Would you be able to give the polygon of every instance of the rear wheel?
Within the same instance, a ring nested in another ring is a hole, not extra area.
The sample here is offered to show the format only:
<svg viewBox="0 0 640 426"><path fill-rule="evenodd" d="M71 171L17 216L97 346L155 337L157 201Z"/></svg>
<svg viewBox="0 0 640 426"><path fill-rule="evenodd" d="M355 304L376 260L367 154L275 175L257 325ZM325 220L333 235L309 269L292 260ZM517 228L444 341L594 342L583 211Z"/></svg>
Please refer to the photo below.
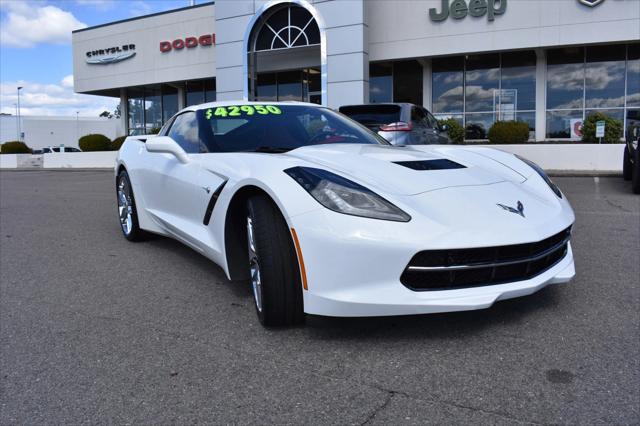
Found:
<svg viewBox="0 0 640 426"><path fill-rule="evenodd" d="M627 147L626 145L624 149L623 164L623 176L624 180L628 181L632 179L632 168L633 166L631 162L628 145Z"/></svg>
<svg viewBox="0 0 640 426"><path fill-rule="evenodd" d="M256 311L260 322L266 326L282 326L302 323L304 319L301 278L296 254L291 235L285 220L277 207L270 198L265 195L255 195L248 200L246 221L249 271Z"/></svg>
<svg viewBox="0 0 640 426"><path fill-rule="evenodd" d="M635 194L640 194L640 144L634 151L634 161L632 173L632 189Z"/></svg>
<svg viewBox="0 0 640 426"><path fill-rule="evenodd" d="M140 229L137 214L135 200L130 180L127 172L123 169L118 175L116 187L117 194L118 212L121 229L125 238L130 241L139 241L144 239L145 233Z"/></svg>

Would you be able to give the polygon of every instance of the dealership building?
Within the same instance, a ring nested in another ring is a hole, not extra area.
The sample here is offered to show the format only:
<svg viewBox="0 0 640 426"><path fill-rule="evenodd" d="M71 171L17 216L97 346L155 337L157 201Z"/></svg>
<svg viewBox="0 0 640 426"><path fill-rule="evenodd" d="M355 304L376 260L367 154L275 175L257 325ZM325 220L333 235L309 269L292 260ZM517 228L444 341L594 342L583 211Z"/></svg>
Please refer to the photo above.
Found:
<svg viewBox="0 0 640 426"><path fill-rule="evenodd" d="M640 0L629 0L271 0L228 0L194 6L73 31L74 86L76 92L121 98L122 128L129 134L147 133L158 127L184 106L217 100L308 101L334 108L347 104L394 102L408 102L426 106L437 118L454 118L465 126L467 140L484 140L491 125L497 120L519 120L529 123L531 141L579 139L580 124L591 112L600 111L621 121L626 128L640 120Z"/></svg>

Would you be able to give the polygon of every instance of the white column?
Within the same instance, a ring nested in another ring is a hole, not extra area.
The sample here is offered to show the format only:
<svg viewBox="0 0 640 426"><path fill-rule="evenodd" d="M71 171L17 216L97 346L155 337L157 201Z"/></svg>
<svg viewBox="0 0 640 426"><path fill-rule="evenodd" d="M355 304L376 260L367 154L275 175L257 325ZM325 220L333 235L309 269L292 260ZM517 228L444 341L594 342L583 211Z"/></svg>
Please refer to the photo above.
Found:
<svg viewBox="0 0 640 426"><path fill-rule="evenodd" d="M178 94L177 92L178 100L178 111L179 111L186 107L185 92L185 87L183 83L182 85L178 86L177 85Z"/></svg>
<svg viewBox="0 0 640 426"><path fill-rule="evenodd" d="M536 63L536 94L535 137L536 141L544 141L546 138L546 67L547 69L546 57L544 49L536 49L537 62Z"/></svg>
<svg viewBox="0 0 640 426"><path fill-rule="evenodd" d="M118 131L118 136L128 135L128 101L126 88L120 88L120 125Z"/></svg>
<svg viewBox="0 0 640 426"><path fill-rule="evenodd" d="M432 112L431 110L432 106L432 62L430 58L423 59L418 59L418 62L422 65L423 69L423 82L422 86L423 98L423 107Z"/></svg>

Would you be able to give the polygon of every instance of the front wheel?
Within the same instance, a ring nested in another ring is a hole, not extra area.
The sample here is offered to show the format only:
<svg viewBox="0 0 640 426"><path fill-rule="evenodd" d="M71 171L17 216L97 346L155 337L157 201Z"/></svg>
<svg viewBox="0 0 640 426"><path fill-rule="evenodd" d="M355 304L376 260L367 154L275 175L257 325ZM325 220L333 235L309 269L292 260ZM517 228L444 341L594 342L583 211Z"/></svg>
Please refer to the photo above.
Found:
<svg viewBox="0 0 640 426"><path fill-rule="evenodd" d="M121 229L125 238L130 241L139 241L144 239L145 233L140 229L138 220L135 200L130 180L127 172L123 169L118 175L116 186L118 210L118 213Z"/></svg>
<svg viewBox="0 0 640 426"><path fill-rule="evenodd" d="M634 161L632 173L632 189L635 194L640 194L640 144L634 151Z"/></svg>
<svg viewBox="0 0 640 426"><path fill-rule="evenodd" d="M296 252L293 244L292 237L285 220L274 202L265 195L255 195L248 200L246 221L249 271L256 311L260 322L266 326L284 326L302 323L304 319L301 277Z"/></svg>
<svg viewBox="0 0 640 426"><path fill-rule="evenodd" d="M623 165L623 176L624 180L628 181L632 179L632 168L633 166L631 162L629 150L628 146L624 146Z"/></svg>

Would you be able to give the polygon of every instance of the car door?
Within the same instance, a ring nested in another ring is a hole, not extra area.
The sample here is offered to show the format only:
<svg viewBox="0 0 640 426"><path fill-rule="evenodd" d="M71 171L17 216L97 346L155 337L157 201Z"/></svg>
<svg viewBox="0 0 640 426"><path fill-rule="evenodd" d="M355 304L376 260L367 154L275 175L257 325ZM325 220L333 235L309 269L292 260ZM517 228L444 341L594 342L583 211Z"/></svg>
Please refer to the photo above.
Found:
<svg viewBox="0 0 640 426"><path fill-rule="evenodd" d="M182 164L173 154L157 153L147 153L155 158L150 163L154 166L147 171L146 193L148 194L147 206L151 213L166 230L184 242L200 251L204 250L211 245L208 235L205 231L204 217L209 203L217 187L223 180L219 177L203 170L198 155L189 155L190 161ZM195 111L187 111L175 117L167 133L187 154L200 154L203 150Z"/></svg>

